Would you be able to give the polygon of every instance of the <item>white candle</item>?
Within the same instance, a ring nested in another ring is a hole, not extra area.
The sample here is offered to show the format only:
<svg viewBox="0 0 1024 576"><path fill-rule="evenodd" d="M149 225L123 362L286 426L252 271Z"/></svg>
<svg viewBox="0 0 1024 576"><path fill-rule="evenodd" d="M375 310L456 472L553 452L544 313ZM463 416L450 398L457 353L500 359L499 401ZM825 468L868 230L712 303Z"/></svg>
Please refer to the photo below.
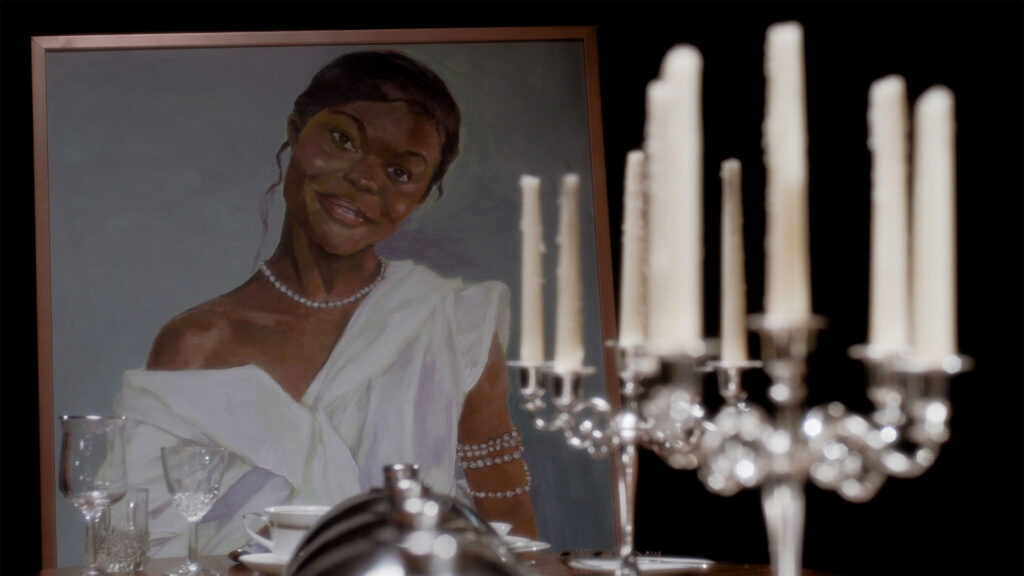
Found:
<svg viewBox="0 0 1024 576"><path fill-rule="evenodd" d="M628 153L626 159L624 186L624 218L622 230L622 255L620 291L620 323L619 344L625 346L636 346L644 343L646 322L644 305L645 293L646 256L645 247L645 170L646 156L642 150L633 150Z"/></svg>
<svg viewBox="0 0 1024 576"><path fill-rule="evenodd" d="M540 179L534 176L523 175L520 180L523 201L521 226L522 238L522 286L520 352L520 358L522 362L539 364L544 362L543 279L543 255L545 251L542 228L540 194Z"/></svg>
<svg viewBox="0 0 1024 576"><path fill-rule="evenodd" d="M648 86L647 149L649 176L649 254L647 314L648 345L654 353L696 352L701 343L703 334L703 215L702 198L703 184L702 75L703 61L700 52L692 46L680 45L671 49L665 56L660 78Z"/></svg>
<svg viewBox="0 0 1024 576"><path fill-rule="evenodd" d="M579 191L580 181L576 173L563 176L560 193L560 222L557 240L559 251L557 282L556 335L554 357L555 370L573 370L583 367L584 353L582 327L582 302Z"/></svg>
<svg viewBox="0 0 1024 576"><path fill-rule="evenodd" d="M957 354L955 291L955 138L954 95L947 87L937 86L928 89L918 99L914 107L913 224L913 272L912 345L915 355L928 362L941 362L947 355Z"/></svg>
<svg viewBox="0 0 1024 576"><path fill-rule="evenodd" d="M810 295L807 144L803 29L796 21L772 24L767 30L765 52L766 98L765 120L763 125L767 186L765 313L775 321L785 324L804 323L811 313Z"/></svg>
<svg viewBox="0 0 1024 576"><path fill-rule="evenodd" d="M722 183L721 266L720 276L721 284L720 324L721 328L721 361L726 362L740 362L748 360L748 346L746 324L746 286L744 265L742 193L742 167L739 159L731 158L722 162L720 174Z"/></svg>
<svg viewBox="0 0 1024 576"><path fill-rule="evenodd" d="M908 229L908 148L907 101L905 80L900 76L890 75L875 81L869 88L868 128L868 144L872 157L871 186L871 220L872 224L868 343L880 353L893 354L904 352L909 343Z"/></svg>

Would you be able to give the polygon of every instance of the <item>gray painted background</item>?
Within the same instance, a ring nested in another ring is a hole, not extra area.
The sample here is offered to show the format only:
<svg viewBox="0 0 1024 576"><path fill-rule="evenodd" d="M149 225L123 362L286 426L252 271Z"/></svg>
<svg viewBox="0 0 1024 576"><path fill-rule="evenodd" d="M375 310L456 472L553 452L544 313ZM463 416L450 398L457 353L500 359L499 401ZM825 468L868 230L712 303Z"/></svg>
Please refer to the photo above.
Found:
<svg viewBox="0 0 1024 576"><path fill-rule="evenodd" d="M278 175L273 156L285 138L285 122L293 101L320 67L354 46L52 52L46 57L50 196L55 427L60 414L109 413L124 370L143 366L152 340L163 323L185 309L234 288L252 274L263 236L259 213L260 195ZM512 331L507 357L517 358L520 255L518 176L527 171L542 178L546 243L546 315L554 318L558 178L567 170L581 173L587 361L599 370L585 382L587 394L604 395L591 170L582 42L547 42L402 45L397 47L437 71L450 84L464 116L462 151L445 180L445 198L422 208L380 251L388 257L417 259L443 274L471 281L498 279L508 284L512 294ZM610 464L566 447L558 434L535 432L513 396L509 406L523 435L534 480L532 494L542 538L556 549L610 548L614 541ZM83 563L84 521L61 497L56 487L59 566ZM277 191L261 257L268 256L278 239L283 203Z"/></svg>

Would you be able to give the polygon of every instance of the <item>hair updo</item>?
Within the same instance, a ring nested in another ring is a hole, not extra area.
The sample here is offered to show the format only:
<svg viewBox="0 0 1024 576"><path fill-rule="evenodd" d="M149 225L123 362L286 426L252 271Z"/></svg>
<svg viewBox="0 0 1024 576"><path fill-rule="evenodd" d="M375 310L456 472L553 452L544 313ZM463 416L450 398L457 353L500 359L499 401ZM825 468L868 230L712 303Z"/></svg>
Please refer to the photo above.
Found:
<svg viewBox="0 0 1024 576"><path fill-rule="evenodd" d="M395 51L363 51L342 55L323 67L312 79L308 87L295 99L292 115L298 122L299 131L311 117L326 108L355 101L392 102L405 102L414 113L421 114L432 120L442 138L440 161L428 185L427 193L437 185L439 197L442 193L441 180L459 152L461 116L458 106L444 81L434 72L410 57Z"/></svg>

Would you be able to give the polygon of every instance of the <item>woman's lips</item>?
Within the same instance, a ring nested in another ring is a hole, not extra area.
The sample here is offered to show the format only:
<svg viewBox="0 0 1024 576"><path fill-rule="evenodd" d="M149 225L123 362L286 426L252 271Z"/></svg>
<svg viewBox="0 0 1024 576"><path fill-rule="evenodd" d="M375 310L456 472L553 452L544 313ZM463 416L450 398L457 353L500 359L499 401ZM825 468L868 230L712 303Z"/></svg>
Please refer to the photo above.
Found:
<svg viewBox="0 0 1024 576"><path fill-rule="evenodd" d="M359 206L354 203L339 197L320 194L318 200L324 210L331 218L344 224L359 225L372 223L373 221Z"/></svg>

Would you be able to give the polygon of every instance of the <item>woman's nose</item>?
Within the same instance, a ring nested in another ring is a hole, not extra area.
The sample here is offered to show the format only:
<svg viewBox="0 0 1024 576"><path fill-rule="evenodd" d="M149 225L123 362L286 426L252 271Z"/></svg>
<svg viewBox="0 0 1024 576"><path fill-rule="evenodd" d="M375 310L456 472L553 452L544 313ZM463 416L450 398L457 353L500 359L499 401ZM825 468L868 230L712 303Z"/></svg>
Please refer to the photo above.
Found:
<svg viewBox="0 0 1024 576"><path fill-rule="evenodd" d="M378 192L379 188L379 179L377 175L378 169L364 160L353 165L345 174L345 178L347 182L358 190L362 192L374 194Z"/></svg>

